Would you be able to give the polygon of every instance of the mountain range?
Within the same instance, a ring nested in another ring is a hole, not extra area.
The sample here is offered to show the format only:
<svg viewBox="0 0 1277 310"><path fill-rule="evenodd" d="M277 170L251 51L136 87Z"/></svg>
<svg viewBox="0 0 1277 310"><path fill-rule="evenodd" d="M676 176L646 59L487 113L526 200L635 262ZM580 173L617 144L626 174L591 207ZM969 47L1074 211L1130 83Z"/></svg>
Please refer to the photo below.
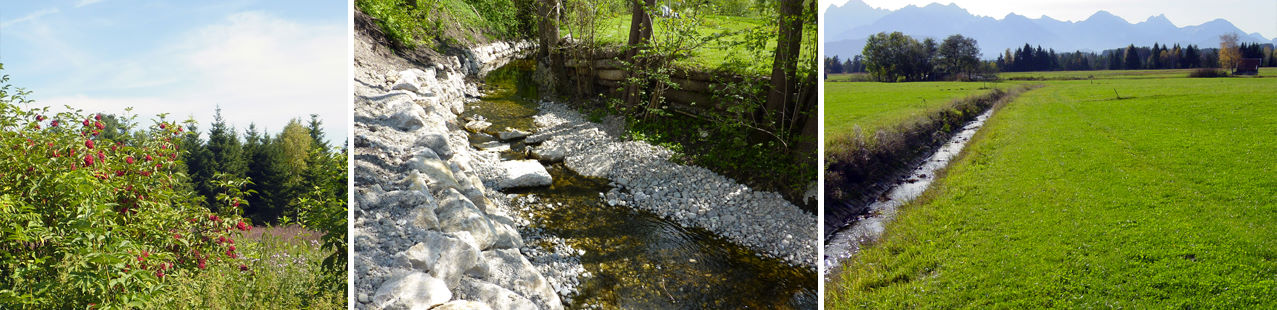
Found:
<svg viewBox="0 0 1277 310"><path fill-rule="evenodd" d="M1132 23L1101 9L1085 20L1075 22L1057 20L1047 16L1031 18L1011 13L1000 19L984 16L977 16L954 4L944 5L934 3L921 7L910 5L894 11L870 7L860 0L850 0L841 6L831 5L821 18L825 32L825 56L830 57L836 55L845 58L860 54L867 38L875 33L898 31L920 40L929 37L939 41L952 34L959 34L976 39L984 59L994 59L1004 51L1029 44L1062 52L1079 50L1096 52L1130 45L1149 46L1155 44L1193 44L1205 48L1217 47L1220 34L1237 33L1242 43L1277 43L1277 38L1269 40L1258 33L1247 34L1225 19L1216 19L1199 25L1178 27L1173 24L1163 15L1152 16L1143 22Z"/></svg>

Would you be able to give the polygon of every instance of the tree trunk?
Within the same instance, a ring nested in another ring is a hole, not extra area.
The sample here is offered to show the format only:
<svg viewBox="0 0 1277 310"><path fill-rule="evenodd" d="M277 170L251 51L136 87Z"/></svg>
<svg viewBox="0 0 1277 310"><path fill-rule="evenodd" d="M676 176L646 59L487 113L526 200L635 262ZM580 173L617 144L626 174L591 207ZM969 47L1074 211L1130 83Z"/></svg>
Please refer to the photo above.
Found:
<svg viewBox="0 0 1277 310"><path fill-rule="evenodd" d="M780 0L777 44L771 77L771 85L766 106L766 112L777 116L778 127L784 127L794 111L791 102L795 100L796 73L797 61L802 35L802 22L801 17L803 0Z"/></svg>
<svg viewBox="0 0 1277 310"><path fill-rule="evenodd" d="M629 74L633 75L634 71L645 70L649 65L643 60L635 57L643 46L650 42L653 33L651 16L647 13L646 8L651 7L655 5L655 0L631 0L633 5L631 22L627 47L626 58L630 61L631 66ZM632 83L626 88L626 105L632 107L636 107L640 101L638 84Z"/></svg>
<svg viewBox="0 0 1277 310"><path fill-rule="evenodd" d="M646 12L645 7L650 7L655 6L655 0L632 0L632 15L628 41L628 46L632 49L638 46L649 42L652 36L652 21L650 15ZM632 56L633 52L629 55Z"/></svg>
<svg viewBox="0 0 1277 310"><path fill-rule="evenodd" d="M559 38L558 26L558 22L560 11L560 7L559 0L542 0L538 12L543 18L539 25L540 42L540 47L538 51L538 57L544 57L549 56L551 49L556 46Z"/></svg>

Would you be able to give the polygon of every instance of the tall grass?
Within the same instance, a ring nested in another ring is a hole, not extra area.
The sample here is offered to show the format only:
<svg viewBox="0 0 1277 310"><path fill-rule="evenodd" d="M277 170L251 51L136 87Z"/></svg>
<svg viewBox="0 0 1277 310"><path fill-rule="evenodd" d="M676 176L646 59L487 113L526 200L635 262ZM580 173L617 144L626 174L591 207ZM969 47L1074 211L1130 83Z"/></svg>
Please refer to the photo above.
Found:
<svg viewBox="0 0 1277 310"><path fill-rule="evenodd" d="M206 269L197 274L180 274L172 276L167 288L151 307L158 309L191 308L222 309L346 309L346 298L340 288L334 289L323 284L323 270L319 264L329 254L320 249L319 234L296 226L256 228L236 242L242 257L219 263L210 263Z"/></svg>

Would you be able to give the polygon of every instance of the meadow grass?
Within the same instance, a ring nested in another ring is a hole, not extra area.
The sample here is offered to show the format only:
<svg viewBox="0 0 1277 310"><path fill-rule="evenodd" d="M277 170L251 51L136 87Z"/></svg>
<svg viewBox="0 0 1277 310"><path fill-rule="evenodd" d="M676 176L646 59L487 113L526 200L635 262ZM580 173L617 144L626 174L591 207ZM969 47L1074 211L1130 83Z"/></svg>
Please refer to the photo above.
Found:
<svg viewBox="0 0 1277 310"><path fill-rule="evenodd" d="M916 118L946 106L953 100L976 94L988 92L1000 85L996 83L943 82L884 83L872 82L825 82L824 118L826 142L831 141L834 136L850 134L858 125L864 134L869 135L880 129L889 129L900 123Z"/></svg>
<svg viewBox="0 0 1277 310"><path fill-rule="evenodd" d="M995 114L956 160L922 198L903 207L882 238L845 263L826 288L827 308L1042 308L1277 308L1277 213L1277 91L1277 78L1164 79L1106 79L1094 81L1047 81L1045 87L1027 92ZM1124 99L1113 96L1115 88Z"/></svg>
<svg viewBox="0 0 1277 310"><path fill-rule="evenodd" d="M748 43L748 31L765 25L764 17L750 17L715 15L705 15L700 17L703 23L697 29L698 35L706 37L722 35L690 53L691 57L676 64L694 68L707 69L715 69L733 72L753 74L770 74L774 55L770 52L776 48L775 27L759 30L770 31L771 36L751 51L747 46L756 44ZM631 18L631 14L620 14L599 20L595 28L595 38L599 43L610 44L622 44L627 43ZM813 57L815 49L816 28L806 27L803 31L803 42L801 60ZM660 37L663 30L660 20L654 20L655 26L654 37Z"/></svg>
<svg viewBox="0 0 1277 310"><path fill-rule="evenodd" d="M237 251L241 257L237 259L214 262L210 260L207 269L197 273L182 273L169 276L163 295L158 297L152 306L157 309L188 308L211 309L345 309L347 304L343 289L323 285L323 270L319 264L329 253L320 248L321 233L294 226L255 228L236 241ZM240 270L240 263L248 269Z"/></svg>

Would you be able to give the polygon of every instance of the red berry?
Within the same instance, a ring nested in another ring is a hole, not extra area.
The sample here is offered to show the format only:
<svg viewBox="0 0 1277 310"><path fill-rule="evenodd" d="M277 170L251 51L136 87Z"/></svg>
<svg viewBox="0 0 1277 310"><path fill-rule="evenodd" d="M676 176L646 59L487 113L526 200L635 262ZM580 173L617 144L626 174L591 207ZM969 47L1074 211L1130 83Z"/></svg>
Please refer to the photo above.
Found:
<svg viewBox="0 0 1277 310"><path fill-rule="evenodd" d="M237 248L233 245L230 245L229 247L229 251L235 251L236 249Z"/></svg>
<svg viewBox="0 0 1277 310"><path fill-rule="evenodd" d="M84 161L85 167L92 166L94 163L94 159L92 155L85 155L84 157Z"/></svg>
<svg viewBox="0 0 1277 310"><path fill-rule="evenodd" d="M95 122L95 127L100 130L104 129L105 127L103 123L99 122Z"/></svg>
<svg viewBox="0 0 1277 310"><path fill-rule="evenodd" d="M206 260L201 258L201 259L198 260L197 267L200 269L205 269L206 267Z"/></svg>
<svg viewBox="0 0 1277 310"><path fill-rule="evenodd" d="M246 265L242 264L240 266L240 270L243 271L247 271L248 269L248 267Z"/></svg>
<svg viewBox="0 0 1277 310"><path fill-rule="evenodd" d="M43 121L44 117L45 116L39 115L37 115L36 118L37 121Z"/></svg>
<svg viewBox="0 0 1277 310"><path fill-rule="evenodd" d="M100 150L97 154L99 160L105 161L105 156L103 152L101 151Z"/></svg>
<svg viewBox="0 0 1277 310"><path fill-rule="evenodd" d="M156 270L156 276L160 278L163 278L165 275L163 271L162 270L158 270L157 272Z"/></svg>
<svg viewBox="0 0 1277 310"><path fill-rule="evenodd" d="M161 123L160 126L161 129L165 129L167 128L166 123Z"/></svg>
<svg viewBox="0 0 1277 310"><path fill-rule="evenodd" d="M251 230L251 226L247 225L247 224L241 221L240 223L239 221L236 227L240 230L243 231L246 231Z"/></svg>
<svg viewBox="0 0 1277 310"><path fill-rule="evenodd" d="M174 237L176 239L181 239L181 235L179 234L175 234Z"/></svg>
<svg viewBox="0 0 1277 310"><path fill-rule="evenodd" d="M92 149L94 148L94 144L93 140L86 140L84 143L84 144L87 148Z"/></svg>
<svg viewBox="0 0 1277 310"><path fill-rule="evenodd" d="M51 123L51 127L57 127L59 123L59 121L57 120L53 120Z"/></svg>
<svg viewBox="0 0 1277 310"><path fill-rule="evenodd" d="M128 157L126 157L125 162L129 164L134 164L134 159L130 156Z"/></svg>
<svg viewBox="0 0 1277 310"><path fill-rule="evenodd" d="M152 156L148 154L148 155L145 156L145 160L147 161L151 161L153 160Z"/></svg>
<svg viewBox="0 0 1277 310"><path fill-rule="evenodd" d="M100 122L101 118L101 114L97 114L96 116L95 114L95 120L99 120Z"/></svg>
<svg viewBox="0 0 1277 310"><path fill-rule="evenodd" d="M85 119L82 123L84 127L89 127L90 125L89 119Z"/></svg>

